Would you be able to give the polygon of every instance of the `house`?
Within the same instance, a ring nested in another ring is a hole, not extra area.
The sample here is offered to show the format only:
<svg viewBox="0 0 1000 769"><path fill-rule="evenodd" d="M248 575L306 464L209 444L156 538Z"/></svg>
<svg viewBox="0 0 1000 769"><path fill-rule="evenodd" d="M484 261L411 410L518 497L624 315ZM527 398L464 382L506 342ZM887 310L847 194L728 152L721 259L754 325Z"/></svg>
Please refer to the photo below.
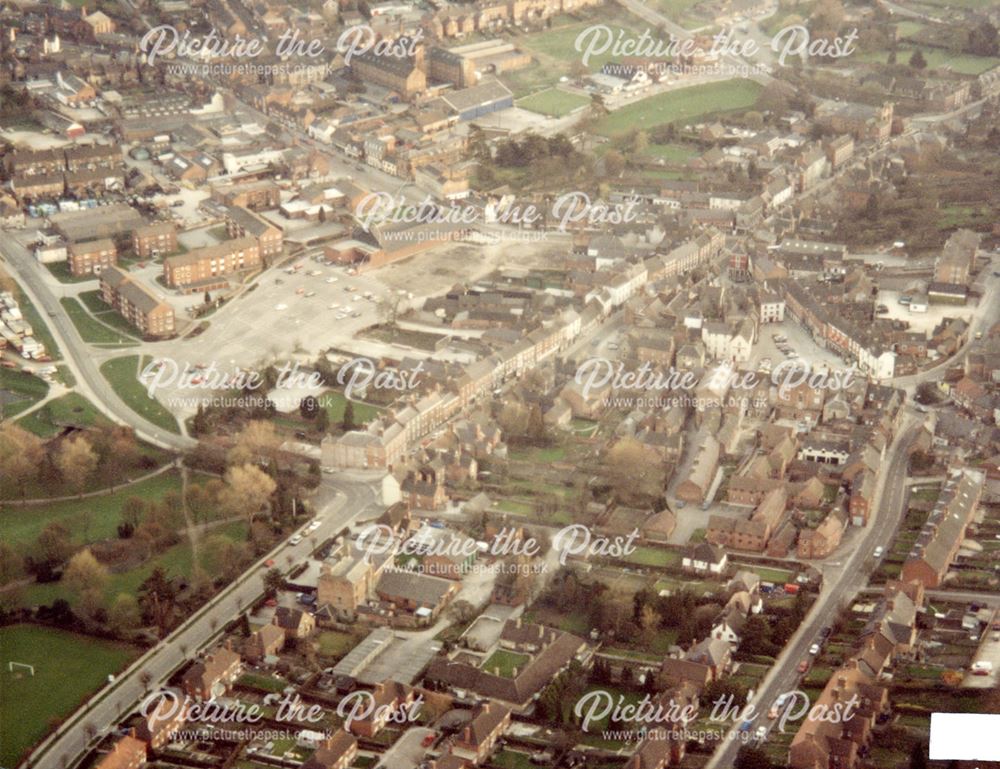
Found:
<svg viewBox="0 0 1000 769"><path fill-rule="evenodd" d="M926 588L935 588L941 584L966 534L966 528L972 520L982 496L985 480L985 474L977 470L963 469L951 473L920 535L902 569L901 581L918 581Z"/></svg>
<svg viewBox="0 0 1000 769"><path fill-rule="evenodd" d="M182 728L186 721L187 709L176 705L183 700L182 694L175 690L171 690L170 695L160 697L155 706L147 709L148 713L140 717L134 729L134 736L143 741L151 748L155 750L169 743L174 735Z"/></svg>
<svg viewBox="0 0 1000 769"><path fill-rule="evenodd" d="M460 582L410 571L387 569L382 575L376 586L375 591L379 599L393 605L397 611L407 612L424 621L433 621L460 590Z"/></svg>
<svg viewBox="0 0 1000 769"><path fill-rule="evenodd" d="M349 769L357 755L358 749L357 740L343 729L339 729L332 736L321 742L318 748L308 760L302 764L302 769Z"/></svg>
<svg viewBox="0 0 1000 769"><path fill-rule="evenodd" d="M364 718L351 721L349 728L352 733L360 737L371 739L400 711L412 706L416 697L416 691L411 687L393 680L388 680L375 685L371 693L371 708L366 708L367 713Z"/></svg>
<svg viewBox="0 0 1000 769"><path fill-rule="evenodd" d="M416 472L409 472L406 477L400 485L400 490L407 500L411 509L433 511L442 510L447 501L443 479L439 479L435 470L425 465Z"/></svg>
<svg viewBox="0 0 1000 769"><path fill-rule="evenodd" d="M278 627L283 633L286 639L297 639L308 638L314 632L316 623L312 615L305 611L295 608L280 606L276 608L272 622L274 626Z"/></svg>
<svg viewBox="0 0 1000 769"><path fill-rule="evenodd" d="M851 484L851 492L848 504L848 508L852 525L863 526L867 524L874 499L876 484L876 473L872 470L863 470L855 476Z"/></svg>
<svg viewBox="0 0 1000 769"><path fill-rule="evenodd" d="M718 441L711 435L706 435L693 464L687 478L676 488L676 497L687 502L700 503L705 499L717 472L720 449Z"/></svg>
<svg viewBox="0 0 1000 769"><path fill-rule="evenodd" d="M246 640L243 647L243 657L248 661L256 663L269 656L277 655L284 646L286 636L282 629L275 624L268 624L253 632Z"/></svg>
<svg viewBox="0 0 1000 769"><path fill-rule="evenodd" d="M188 696L203 700L209 700L224 694L241 673L243 667L241 657L227 645L218 647L206 653L203 659L191 666L182 678L182 688Z"/></svg>
<svg viewBox="0 0 1000 769"><path fill-rule="evenodd" d="M701 689L707 684L724 676L729 671L731 664L731 648L725 641L713 638L706 638L694 646L681 658L667 657L661 664L659 672L659 680L663 685L672 686L689 683Z"/></svg>
<svg viewBox="0 0 1000 769"><path fill-rule="evenodd" d="M342 559L332 566L326 563L322 565L317 585L317 601L319 606L329 606L339 617L349 620L354 619L359 608L374 596L374 586L380 573L372 562L363 557Z"/></svg>
<svg viewBox="0 0 1000 769"><path fill-rule="evenodd" d="M817 559L826 558L839 546L847 524L846 516L839 510L833 510L827 515L816 529L800 531L797 546L797 557L804 559Z"/></svg>
<svg viewBox="0 0 1000 769"><path fill-rule="evenodd" d="M497 743L509 726L511 718L511 710L494 702L486 702L478 708L471 722L457 735L452 745L452 754L480 765L489 757Z"/></svg>
<svg viewBox="0 0 1000 769"><path fill-rule="evenodd" d="M717 640L722 640L734 648L740 644L744 627L746 623L747 613L743 611L737 606L733 606L721 614L711 628L710 637Z"/></svg>
<svg viewBox="0 0 1000 769"><path fill-rule="evenodd" d="M95 769L137 769L145 763L147 755L147 743L137 738L134 728L130 733L118 739L108 753L101 757L94 765Z"/></svg>
<svg viewBox="0 0 1000 769"><path fill-rule="evenodd" d="M682 558L682 567L698 573L704 573L721 574L725 569L728 557L724 549L707 543L700 543L690 547Z"/></svg>

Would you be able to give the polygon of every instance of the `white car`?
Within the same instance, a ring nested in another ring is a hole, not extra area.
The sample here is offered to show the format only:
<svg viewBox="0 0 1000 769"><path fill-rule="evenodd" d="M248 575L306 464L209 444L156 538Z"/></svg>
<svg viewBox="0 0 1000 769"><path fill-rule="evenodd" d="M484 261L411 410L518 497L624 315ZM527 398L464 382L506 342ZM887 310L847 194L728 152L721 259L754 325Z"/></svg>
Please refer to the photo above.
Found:
<svg viewBox="0 0 1000 769"><path fill-rule="evenodd" d="M326 283L331 284L336 283L339 279L335 277L329 277L326 279Z"/></svg>
<svg viewBox="0 0 1000 769"><path fill-rule="evenodd" d="M758 727L755 734L755 741L762 742L766 738L767 734L767 728L763 725Z"/></svg>
<svg viewBox="0 0 1000 769"><path fill-rule="evenodd" d="M878 546L875 550L873 554L874 559L875 558L880 558L884 553L884 549L882 546Z"/></svg>
<svg viewBox="0 0 1000 769"><path fill-rule="evenodd" d="M337 309L340 307L339 303L330 303L332 304L328 305L328 309L333 310Z"/></svg>
<svg viewBox="0 0 1000 769"><path fill-rule="evenodd" d="M289 543L292 545L299 545L302 541L302 535L296 534L289 538Z"/></svg>
<svg viewBox="0 0 1000 769"><path fill-rule="evenodd" d="M820 647L818 643L815 643L810 646L809 650L809 654L813 656L817 655L820 651Z"/></svg>
<svg viewBox="0 0 1000 769"><path fill-rule="evenodd" d="M278 304L273 308L277 311L283 311L283 310L287 309L287 304L281 303Z"/></svg>

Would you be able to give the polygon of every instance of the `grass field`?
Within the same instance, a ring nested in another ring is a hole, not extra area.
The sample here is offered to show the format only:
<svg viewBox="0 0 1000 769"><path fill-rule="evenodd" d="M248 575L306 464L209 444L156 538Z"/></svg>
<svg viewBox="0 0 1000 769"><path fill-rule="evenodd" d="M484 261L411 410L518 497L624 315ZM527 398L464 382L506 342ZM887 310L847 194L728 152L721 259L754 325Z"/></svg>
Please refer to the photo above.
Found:
<svg viewBox="0 0 1000 769"><path fill-rule="evenodd" d="M327 390L321 395L320 400L328 414L331 425L342 424L344 411L347 401L342 393L332 390ZM378 407L362 402L353 400L354 422L358 425L368 423L378 415L380 411Z"/></svg>
<svg viewBox="0 0 1000 769"><path fill-rule="evenodd" d="M613 112L601 119L594 128L596 133L611 137L622 135L635 128L648 129L670 123L690 122L711 114L748 109L755 104L762 89L760 85L748 80L729 80L671 91L641 100Z"/></svg>
<svg viewBox="0 0 1000 769"><path fill-rule="evenodd" d="M8 369L0 369L0 391L5 391L0 400L0 419L5 419L15 416L44 398L48 392L48 384L38 377L19 371Z"/></svg>
<svg viewBox="0 0 1000 769"><path fill-rule="evenodd" d="M59 301L84 341L90 344L121 347L136 346L138 341L131 337L113 329L91 316L79 301L74 298L63 298Z"/></svg>
<svg viewBox="0 0 1000 769"><path fill-rule="evenodd" d="M930 48L920 48L927 63L928 69L948 69L958 74L977 75L1000 64L1000 58L992 57L983 57L966 54L956 53L940 49ZM886 63L889 54L888 50L868 52L859 56L859 60ZM916 48L912 46L901 46L897 52L897 63L902 64L908 63L910 56Z"/></svg>
<svg viewBox="0 0 1000 769"><path fill-rule="evenodd" d="M157 426L175 433L180 433L177 421L174 417L159 401L149 396L145 388L138 379L139 363L139 356L131 355L110 360L101 365L100 370L115 391L131 409ZM151 360L150 356L143 356L142 367L146 366Z"/></svg>
<svg viewBox="0 0 1000 769"><path fill-rule="evenodd" d="M44 438L50 437L56 434L66 425L86 427L109 425L110 421L103 417L87 399L75 392L72 392L48 402L43 406L17 421L20 426Z"/></svg>
<svg viewBox="0 0 1000 769"><path fill-rule="evenodd" d="M680 565L681 559L681 554L676 551L650 547L641 546L636 547L634 551L623 559L627 562L645 566L663 567Z"/></svg>
<svg viewBox="0 0 1000 769"><path fill-rule="evenodd" d="M700 154L697 149L689 145L675 143L666 145L650 144L642 153L643 156L657 159L669 164L684 164Z"/></svg>
<svg viewBox="0 0 1000 769"><path fill-rule="evenodd" d="M170 471L104 496L25 507L7 507L0 511L0 539L8 543L24 546L34 542L38 535L49 523L58 522L68 529L75 541L82 543L116 536L122 506L128 497L135 496L149 500L160 500L169 491L180 491L181 485L179 475L174 471Z"/></svg>
<svg viewBox="0 0 1000 769"><path fill-rule="evenodd" d="M117 330L130 337L138 338L138 330L130 324L115 310L103 301L100 292L95 290L80 293L77 298L88 310L104 324Z"/></svg>
<svg viewBox="0 0 1000 769"><path fill-rule="evenodd" d="M482 670L492 674L507 678L513 678L515 669L521 670L530 660L530 656L510 652L502 649L498 649L482 664Z"/></svg>
<svg viewBox="0 0 1000 769"><path fill-rule="evenodd" d="M4 734L0 746L0 764L12 767L23 754L50 731L53 720L65 718L92 693L107 683L107 676L123 669L139 653L133 647L99 640L55 629L26 625L15 625L0 628L0 647L4 651L0 673L0 733ZM35 665L35 676L19 670L12 673L6 668L9 660Z"/></svg>
<svg viewBox="0 0 1000 769"><path fill-rule="evenodd" d="M576 109L589 103L589 99L580 95L560 90L556 87L530 95L518 101L517 106L546 116L561 117L570 113Z"/></svg>

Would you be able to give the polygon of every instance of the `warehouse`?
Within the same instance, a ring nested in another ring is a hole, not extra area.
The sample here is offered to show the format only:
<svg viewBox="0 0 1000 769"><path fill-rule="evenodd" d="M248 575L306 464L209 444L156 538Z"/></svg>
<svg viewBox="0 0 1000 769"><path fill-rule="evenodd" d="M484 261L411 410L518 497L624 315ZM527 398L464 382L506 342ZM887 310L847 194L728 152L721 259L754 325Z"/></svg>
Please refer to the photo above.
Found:
<svg viewBox="0 0 1000 769"><path fill-rule="evenodd" d="M513 107L514 101L512 92L505 86L497 80L491 79L472 87L444 93L441 98L459 115L459 119L463 121L473 120L481 116Z"/></svg>

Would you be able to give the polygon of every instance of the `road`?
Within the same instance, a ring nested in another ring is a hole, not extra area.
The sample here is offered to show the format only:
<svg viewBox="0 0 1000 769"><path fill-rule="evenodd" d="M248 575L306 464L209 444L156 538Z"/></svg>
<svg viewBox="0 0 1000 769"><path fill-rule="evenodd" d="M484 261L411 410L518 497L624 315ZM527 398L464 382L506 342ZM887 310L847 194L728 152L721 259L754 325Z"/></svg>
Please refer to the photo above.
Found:
<svg viewBox="0 0 1000 769"><path fill-rule="evenodd" d="M920 425L917 415L905 406L900 427L891 445L872 509L876 512L855 549L845 561L836 566L830 565L823 568L824 580L823 587L814 605L759 687L753 700L760 714L753 728L763 725L770 731L774 723L766 720L766 713L780 694L799 688L799 675L796 669L800 661L808 657L808 647L819 639L822 627L832 623L840 609L865 586L876 564L871 555L876 546L890 541L903 516L906 495L907 447L911 444ZM736 725L708 762L705 769L727 769L733 765L741 742L735 738Z"/></svg>
<svg viewBox="0 0 1000 769"><path fill-rule="evenodd" d="M90 400L98 410L115 422L132 427L140 438L162 448L181 451L195 448L197 441L189 437L172 433L153 424L136 413L117 395L101 373L88 345L84 342L73 323L66 314L47 282L46 268L36 261L31 253L12 238L0 238L0 255L16 277L22 289L40 313L63 355L63 360L76 380L75 389Z"/></svg>
<svg viewBox="0 0 1000 769"><path fill-rule="evenodd" d="M74 716L42 743L21 766L36 769L67 769L86 748L88 726L102 730L127 715L146 693L140 678L147 673L151 676L152 688L164 681L181 665L210 643L222 628L261 595L263 587L264 560L273 559L286 569L289 555L296 564L308 556L312 547L310 539L321 541L335 535L357 518L366 519L382 511L375 493L368 481L356 474L341 474L332 476L325 475L318 493L319 517L323 522L317 531L295 546L283 542L251 567L231 586L215 597L195 615L121 674L111 691L97 702L83 706Z"/></svg>

